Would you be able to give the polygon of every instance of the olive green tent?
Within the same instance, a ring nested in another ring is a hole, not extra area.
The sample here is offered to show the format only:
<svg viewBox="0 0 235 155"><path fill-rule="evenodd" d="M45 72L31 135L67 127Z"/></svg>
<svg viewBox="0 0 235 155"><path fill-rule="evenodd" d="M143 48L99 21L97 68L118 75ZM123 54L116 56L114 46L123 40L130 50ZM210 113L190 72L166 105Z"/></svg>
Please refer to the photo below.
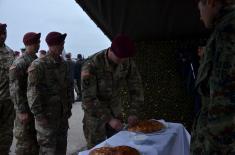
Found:
<svg viewBox="0 0 235 155"><path fill-rule="evenodd" d="M88 15L107 36L111 40L117 33L124 33L129 35L136 41L138 52L136 57L136 61L143 78L145 93L145 100L146 106L141 108L144 109L143 118L162 118L171 121L184 122L188 128L191 128L193 113L194 99L192 94L187 93L184 85L186 77L182 77L179 70L179 64L177 60L178 51L182 50L190 52L194 52L202 41L201 38L205 38L209 33L204 29L199 17L199 12L197 6L196 0L76 0L76 1ZM128 112L128 102L126 105Z"/></svg>
<svg viewBox="0 0 235 155"><path fill-rule="evenodd" d="M146 0L148 1L140 0L76 0L77 2L91 18L101 29L110 39L120 32L126 33L133 37L136 40L163 40L189 38L196 38L200 37L205 34L205 28L204 30L201 22L200 22L198 10L196 0L179 0L175 1L171 0Z"/></svg>

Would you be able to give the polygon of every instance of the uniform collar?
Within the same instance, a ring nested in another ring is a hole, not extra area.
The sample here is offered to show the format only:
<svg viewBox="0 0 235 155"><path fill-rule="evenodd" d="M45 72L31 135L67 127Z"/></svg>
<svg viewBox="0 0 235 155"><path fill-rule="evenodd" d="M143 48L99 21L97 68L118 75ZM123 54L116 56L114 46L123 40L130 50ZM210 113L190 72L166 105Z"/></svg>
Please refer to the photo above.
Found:
<svg viewBox="0 0 235 155"><path fill-rule="evenodd" d="M37 55L35 54L29 54L26 52L22 55L25 55L36 59L37 57Z"/></svg>
<svg viewBox="0 0 235 155"><path fill-rule="evenodd" d="M52 61L55 63L59 63L64 62L64 60L60 55L59 59L55 59L52 55L52 53L51 55L49 51L48 54L45 56L47 57Z"/></svg>
<svg viewBox="0 0 235 155"><path fill-rule="evenodd" d="M5 48L6 46L4 43L2 47L0 47L1 48Z"/></svg>
<svg viewBox="0 0 235 155"><path fill-rule="evenodd" d="M8 46L5 44L1 47L0 48L1 53L9 53L9 49L10 50Z"/></svg>
<svg viewBox="0 0 235 155"><path fill-rule="evenodd" d="M6 48L6 44L3 44L2 48L1 46L0 49Z"/></svg>
<svg viewBox="0 0 235 155"><path fill-rule="evenodd" d="M120 65L116 64L110 60L109 61L108 54L109 49L107 49L104 54L105 60L105 67L107 71L113 71Z"/></svg>

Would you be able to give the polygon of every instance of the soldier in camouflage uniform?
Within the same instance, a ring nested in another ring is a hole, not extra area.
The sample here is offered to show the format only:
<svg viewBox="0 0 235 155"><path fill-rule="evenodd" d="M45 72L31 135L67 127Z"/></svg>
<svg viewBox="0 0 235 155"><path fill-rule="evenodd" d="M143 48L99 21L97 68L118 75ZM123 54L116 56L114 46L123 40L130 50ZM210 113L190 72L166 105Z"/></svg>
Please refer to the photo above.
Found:
<svg viewBox="0 0 235 155"><path fill-rule="evenodd" d="M76 102L77 101L79 101L80 102L82 98L81 91L81 70L84 59L83 59L81 54L77 54L77 59L75 63L74 74L74 84L75 90L77 94Z"/></svg>
<svg viewBox="0 0 235 155"><path fill-rule="evenodd" d="M72 99L71 99L74 104L74 69L75 63L72 59L72 54L70 53L66 53L65 57L66 59L67 64L69 65L70 71L70 79L71 85L70 83L71 87L70 85L71 91L72 94L71 95Z"/></svg>
<svg viewBox="0 0 235 155"><path fill-rule="evenodd" d="M8 155L12 142L13 136L13 128L15 115L14 108L13 104L10 99L9 82L9 69L14 60L14 53L9 47L5 45L5 42L7 34L6 27L8 26L5 24L1 24L0 22L0 154L3 155Z"/></svg>
<svg viewBox="0 0 235 155"><path fill-rule="evenodd" d="M107 136L112 136L108 134L110 134L110 130L118 131L122 129L122 107L120 97L120 88L126 83L128 87L130 103L131 106L129 115L128 122L130 126L137 122L138 118L138 110L143 106L144 100L142 84L141 78L133 60L131 58L135 53L134 44L127 36L123 35L119 35L114 39L112 43L111 48L104 50L88 58L84 63L81 74L82 96L82 106L84 110L84 114L83 125L84 132L87 142L87 147L90 148L101 142L105 140Z"/></svg>
<svg viewBox="0 0 235 155"><path fill-rule="evenodd" d="M200 66L196 83L196 87L201 95L202 97L202 107L197 119L192 133L191 150L192 155L235 155L235 0L200 0L198 5L200 10L201 18L207 28L213 28L214 30L204 50Z"/></svg>
<svg viewBox="0 0 235 155"><path fill-rule="evenodd" d="M31 65L28 69L28 87L27 92L28 102L31 110L35 118L35 126L37 133L37 141L40 146L39 155L66 155L67 139L68 123L68 119L71 115L71 106L72 108L70 81L69 72L70 72L68 64L61 58L61 54L63 50L64 46L64 41L67 34L62 34L58 32L51 32L46 36L46 41L49 47L49 52L45 57L34 60Z"/></svg>
<svg viewBox="0 0 235 155"><path fill-rule="evenodd" d="M39 33L29 32L24 35L23 41L26 47L26 50L24 54L20 57L15 60L10 68L10 92L12 101L13 101L16 112L16 116L14 130L14 135L17 141L16 142L16 155L37 155L39 146L38 147L36 136L36 132L34 124L34 118L29 108L27 98L27 75L28 77L27 70L28 68L32 62L34 60L37 58L36 53L38 52L40 45L40 38L41 34Z"/></svg>

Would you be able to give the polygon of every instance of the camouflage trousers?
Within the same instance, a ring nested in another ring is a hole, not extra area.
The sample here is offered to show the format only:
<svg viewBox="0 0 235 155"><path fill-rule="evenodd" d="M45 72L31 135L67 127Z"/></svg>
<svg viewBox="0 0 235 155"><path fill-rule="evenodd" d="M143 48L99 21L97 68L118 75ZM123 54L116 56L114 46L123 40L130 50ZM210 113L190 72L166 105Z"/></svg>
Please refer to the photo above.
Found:
<svg viewBox="0 0 235 155"><path fill-rule="evenodd" d="M190 149L191 155L235 155L235 135L227 136L224 135L219 137L212 136L207 126L207 112L201 112L198 118L195 122L193 128L191 136L191 142Z"/></svg>
<svg viewBox="0 0 235 155"><path fill-rule="evenodd" d="M35 119L35 126L37 133L37 139L39 146L40 144L39 155L66 155L67 143L67 133L69 125L68 124L68 120L67 118L55 117L53 117L57 119L47 118L47 122L48 121L46 124L41 124L43 123Z"/></svg>
<svg viewBox="0 0 235 155"><path fill-rule="evenodd" d="M223 141L217 140L210 135L209 135L205 133L198 133L194 132L192 135L191 142L191 147L190 149L191 155L235 155L235 145L234 141L233 143L228 145L220 143Z"/></svg>
<svg viewBox="0 0 235 155"><path fill-rule="evenodd" d="M108 124L104 123L104 121L97 117L91 116L85 112L84 114L83 123L83 127L84 135L86 139L87 143L87 148L90 149L97 145L98 144L102 142L107 138L112 136L113 135L117 133L114 129L111 128Z"/></svg>
<svg viewBox="0 0 235 155"><path fill-rule="evenodd" d="M12 100L1 100L0 103L0 154L3 155L8 155L9 153L10 148L12 144L13 136L13 129L15 116L15 112L13 104L11 101Z"/></svg>
<svg viewBox="0 0 235 155"><path fill-rule="evenodd" d="M81 99L81 82L78 80L74 80L74 87L75 91L77 94L77 98Z"/></svg>
<svg viewBox="0 0 235 155"><path fill-rule="evenodd" d="M15 124L14 129L14 135L16 139L16 155L38 155L39 147L38 143L37 143L35 126L34 123L34 118L31 112L28 113L30 113L29 118L29 122L26 124L22 124L19 119L17 113L16 114Z"/></svg>

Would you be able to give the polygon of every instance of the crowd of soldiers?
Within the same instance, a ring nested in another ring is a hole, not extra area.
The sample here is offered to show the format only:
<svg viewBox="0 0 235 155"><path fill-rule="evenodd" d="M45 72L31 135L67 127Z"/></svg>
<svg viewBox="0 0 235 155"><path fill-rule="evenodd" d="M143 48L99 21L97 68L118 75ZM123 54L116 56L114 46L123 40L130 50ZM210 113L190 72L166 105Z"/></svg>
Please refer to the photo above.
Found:
<svg viewBox="0 0 235 155"><path fill-rule="evenodd" d="M33 32L26 33L23 38L23 42L25 46L24 52L21 56L15 57L14 52L5 43L7 35L7 25L0 23L0 109L1 113L0 122L0 155L8 155L14 134L16 141L16 155L43 155L66 154L67 141L68 119L71 115L71 111L73 100L73 83L71 77L72 69L69 63L63 59L61 56L64 46L66 35L58 32L50 32L46 37L46 42L48 46L48 52L40 51L40 58L35 54L39 51L41 34Z"/></svg>
<svg viewBox="0 0 235 155"><path fill-rule="evenodd" d="M120 99L120 90L124 84L127 86L130 106L127 120L128 126L132 126L138 122L140 109L144 106L144 95L141 77L135 64L132 57L137 53L133 42L128 36L122 34L117 36L113 39L110 47L91 56L84 61L74 64L71 58L71 54L66 55L66 61L61 57L64 46L66 35L58 32L52 32L48 33L45 40L48 46L48 52L44 51L40 52L40 59L35 55L39 51L41 34L33 32L26 33L23 38L23 42L25 46L25 51L23 55L16 58L13 52L5 43L7 33L6 29L7 25L0 23L0 140L0 155L8 155L13 136L13 130L16 141L16 155L65 155L67 144L67 132L69 127L68 120L72 115L71 110L74 99L74 87L78 94L78 100L82 100L82 107L84 111L83 126L84 134L87 141L87 147L91 148L123 129L123 124L122 107ZM203 49L201 56L201 60L196 82L196 88L202 99L202 105L198 115L195 119L195 123L192 131L191 150L192 155L235 155L235 85L235 0L198 0L198 5L202 21L206 27L214 30L207 44ZM81 55L78 55L78 59L81 59Z"/></svg>
<svg viewBox="0 0 235 155"><path fill-rule="evenodd" d="M67 53L64 60L62 57L66 35L58 32L52 32L48 33L45 40L48 46L48 52L41 50L39 57L35 54L39 52L41 33L29 32L24 35L23 42L25 46L24 53L20 56L14 57L14 53L5 43L7 35L7 25L0 23L0 35L1 36L0 61L1 66L0 97L1 122L0 129L0 153L3 155L8 155L12 142L13 134L16 139L16 155L65 155L67 144L67 132L69 127L68 120L71 116L72 103L74 103L74 89L77 91L78 101L83 100L82 106L84 111L84 132L87 142L88 149L92 147L123 128L120 98L118 93L123 83L126 83L129 89L132 108L128 120L130 126L138 120L137 113L137 109L142 106L144 100L141 79L136 67L132 59L136 51L133 43L127 35L119 35L114 39L110 48L97 53L89 58L83 63L82 56L78 55L76 64L71 57L71 53Z"/></svg>

